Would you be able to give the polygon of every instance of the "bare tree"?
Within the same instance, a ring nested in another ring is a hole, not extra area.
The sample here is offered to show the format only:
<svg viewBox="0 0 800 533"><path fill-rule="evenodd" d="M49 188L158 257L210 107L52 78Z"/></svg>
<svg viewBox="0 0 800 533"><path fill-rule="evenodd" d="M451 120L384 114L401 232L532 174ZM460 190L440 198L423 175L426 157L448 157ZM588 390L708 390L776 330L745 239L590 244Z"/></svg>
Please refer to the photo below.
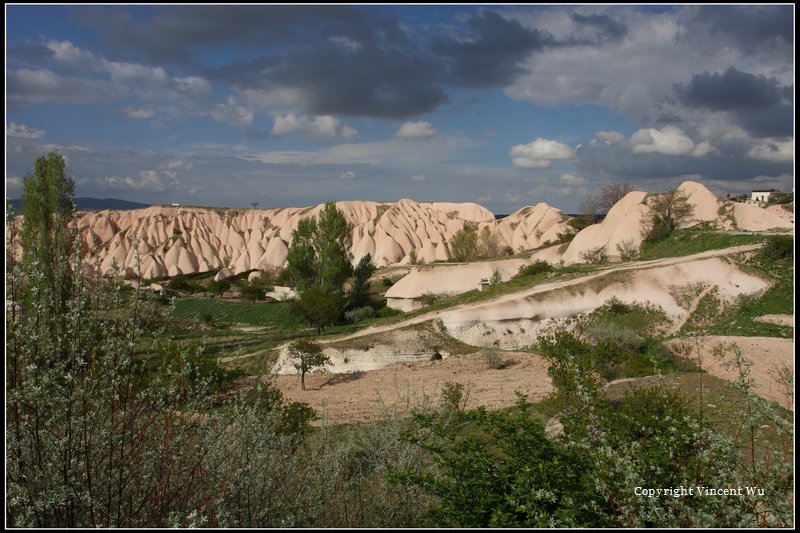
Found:
<svg viewBox="0 0 800 533"><path fill-rule="evenodd" d="M688 195L684 192L674 188L664 193L652 196L648 201L649 215L643 222L642 232L647 240L654 241L662 240L683 222L692 217L695 208L690 201Z"/></svg>
<svg viewBox="0 0 800 533"><path fill-rule="evenodd" d="M607 213L612 207L629 193L637 189L627 181L622 183L612 183L601 188L597 194L586 198L581 205L581 213L586 216L595 219L597 215Z"/></svg>

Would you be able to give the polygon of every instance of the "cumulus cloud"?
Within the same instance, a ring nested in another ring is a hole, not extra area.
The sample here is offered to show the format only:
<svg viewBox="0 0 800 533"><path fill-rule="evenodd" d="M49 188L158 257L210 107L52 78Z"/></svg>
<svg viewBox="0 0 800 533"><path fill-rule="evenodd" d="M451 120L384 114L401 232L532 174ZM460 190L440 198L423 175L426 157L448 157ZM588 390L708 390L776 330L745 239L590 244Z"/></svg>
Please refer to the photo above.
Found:
<svg viewBox="0 0 800 533"><path fill-rule="evenodd" d="M427 179L425 175L421 174L417 175L414 175L409 178L413 181L426 181Z"/></svg>
<svg viewBox="0 0 800 533"><path fill-rule="evenodd" d="M574 155L573 150L567 145L557 141L538 138L530 143L522 145L516 145L511 148L509 154L512 159L513 166L519 168L549 168L553 160L570 160Z"/></svg>
<svg viewBox="0 0 800 533"><path fill-rule="evenodd" d="M24 124L18 124L12 121L6 128L6 136L31 139L38 139L43 137L45 132L41 129L32 128Z"/></svg>
<svg viewBox="0 0 800 533"><path fill-rule="evenodd" d="M254 115L253 111L239 104L237 99L230 95L227 101L216 105L211 111L211 115L214 120L220 123L232 125L248 131L252 127Z"/></svg>
<svg viewBox="0 0 800 533"><path fill-rule="evenodd" d="M130 107L121 109L123 114L129 118L137 120L146 120L151 118L155 116L155 112L151 109L140 109Z"/></svg>
<svg viewBox="0 0 800 533"><path fill-rule="evenodd" d="M690 155L696 157L707 155L713 150L711 146L707 141L696 144L681 129L674 126L666 126L661 129L648 128L639 130L632 135L629 142L634 153L658 153L666 155Z"/></svg>
<svg viewBox="0 0 800 533"><path fill-rule="evenodd" d="M309 137L324 138L331 139L339 137L349 140L353 140L358 137L358 133L355 129L348 126L338 119L330 115L325 115L312 117L304 116L298 116L293 113L290 113L284 116L275 116L274 124L270 134L277 135L300 134Z"/></svg>
<svg viewBox="0 0 800 533"><path fill-rule="evenodd" d="M753 159L777 163L791 163L794 159L794 140L782 142L766 142L755 145L748 153L748 156Z"/></svg>
<svg viewBox="0 0 800 533"><path fill-rule="evenodd" d="M418 121L416 122L407 122L401 125L395 134L395 137L400 138L425 138L434 136L437 132L428 121Z"/></svg>
<svg viewBox="0 0 800 533"><path fill-rule="evenodd" d="M51 40L44 44L59 72L42 68L24 68L9 70L7 75L8 85L8 100L12 105L21 106L49 102L62 104L87 103L96 103L133 96L149 99L165 99L181 102L201 100L211 95L213 91L209 82L204 77L196 75L184 76L172 76L162 67L130 62L114 61L99 56L68 41Z"/></svg>
<svg viewBox="0 0 800 533"><path fill-rule="evenodd" d="M356 178L356 175L354 171L350 170L349 170L341 173L340 172L339 178L343 180L352 180Z"/></svg>
<svg viewBox="0 0 800 533"><path fill-rule="evenodd" d="M598 140L599 139L605 142L606 144L617 143L621 142L625 140L625 136L621 133L614 131L598 131L594 133Z"/></svg>
<svg viewBox="0 0 800 533"><path fill-rule="evenodd" d="M731 65L722 73L711 73L707 71L701 74L694 74L688 84L676 84L676 93L683 103L692 108L700 108L727 113L731 120L753 134L760 137L789 136L793 131L793 86L784 85L777 79L741 71Z"/></svg>

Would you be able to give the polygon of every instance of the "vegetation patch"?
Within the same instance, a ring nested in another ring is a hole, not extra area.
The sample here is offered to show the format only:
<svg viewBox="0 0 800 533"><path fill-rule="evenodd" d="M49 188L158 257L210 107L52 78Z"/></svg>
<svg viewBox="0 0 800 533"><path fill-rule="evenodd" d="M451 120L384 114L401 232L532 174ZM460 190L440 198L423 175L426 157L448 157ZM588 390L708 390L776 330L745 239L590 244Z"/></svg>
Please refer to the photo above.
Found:
<svg viewBox="0 0 800 533"><path fill-rule="evenodd" d="M678 229L674 230L662 240L657 242L644 242L639 259L647 260L690 255L710 250L714 250L743 245L764 242L767 238L762 235L746 235L727 233L710 230L706 228L696 228Z"/></svg>
<svg viewBox="0 0 800 533"><path fill-rule="evenodd" d="M203 315L210 315L216 324L223 325L231 325L235 324L268 328L300 328L305 326L304 322L290 312L291 304L282 302L266 303L240 302L228 301L217 299L194 298L178 299L170 313L170 317L178 320L191 321L201 321Z"/></svg>

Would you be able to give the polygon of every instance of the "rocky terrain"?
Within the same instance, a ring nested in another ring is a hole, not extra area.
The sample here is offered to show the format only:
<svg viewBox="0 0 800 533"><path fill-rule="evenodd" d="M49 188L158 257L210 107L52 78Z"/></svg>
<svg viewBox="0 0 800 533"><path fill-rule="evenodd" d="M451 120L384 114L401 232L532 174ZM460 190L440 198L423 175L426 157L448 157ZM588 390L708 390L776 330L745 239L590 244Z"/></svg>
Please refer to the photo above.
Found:
<svg viewBox="0 0 800 533"><path fill-rule="evenodd" d="M147 208L123 211L107 210L81 213L77 223L88 264L106 274L118 267L120 274L149 278L192 274L217 270L220 277L285 266L293 231L301 219L318 216L324 205L303 208L239 209L152 206ZM396 202L344 201L336 204L352 226L352 254L355 261L370 253L376 266L407 265L412 262L412 251L420 264L448 260L449 240L467 225L481 232L486 228L495 235L499 251L511 253L540 249L559 241L560 236L571 231L562 212L544 203L525 207L498 221L490 211L475 203L422 203L406 199ZM611 260L619 259L620 247L638 248L642 244L641 225L647 211L648 198L646 192L636 191L630 193L612 208L602 223L589 226L578 233L563 252L557 249L538 252L531 258L571 264L584 262L583 256L588 250L603 248ZM723 202L699 183L687 181L678 188L687 194L694 207L694 217L682 225L689 226L704 222L713 224L722 229L752 231L793 228L788 213L746 204ZM490 277L496 268L506 280L520 265L514 263L485 265L466 288L459 280L454 287L442 289L460 292L473 289L480 277ZM396 289L391 298L413 298L426 291L408 288L418 286L410 279ZM442 283L446 276L430 273L429 277L416 276L421 284Z"/></svg>
<svg viewBox="0 0 800 533"><path fill-rule="evenodd" d="M323 204L312 207L267 209L222 209L154 206L146 209L126 211L104 211L84 213L77 222L90 263L98 263L101 273L110 273L117 266L123 274L154 278L224 269L233 274L284 266L293 231L301 219L318 216ZM468 224L480 231L485 227L498 236L500 249L519 251L532 249L557 240L558 234L567 231L566 218L560 211L543 203L522 209L497 222L493 214L478 204L418 203L408 199L392 203L361 201L338 202L337 206L353 227L351 251L355 262L369 252L377 266L409 263L412 250L421 263L448 259L448 243L456 233Z"/></svg>

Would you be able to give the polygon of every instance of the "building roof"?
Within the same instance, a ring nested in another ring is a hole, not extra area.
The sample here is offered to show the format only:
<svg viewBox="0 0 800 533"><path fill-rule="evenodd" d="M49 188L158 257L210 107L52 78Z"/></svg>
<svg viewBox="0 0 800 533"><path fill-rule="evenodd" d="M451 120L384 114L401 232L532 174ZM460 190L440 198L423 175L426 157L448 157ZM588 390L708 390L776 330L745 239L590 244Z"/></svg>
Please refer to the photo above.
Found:
<svg viewBox="0 0 800 533"><path fill-rule="evenodd" d="M776 190L774 189L753 189L752 191L753 193L766 192L776 192Z"/></svg>

